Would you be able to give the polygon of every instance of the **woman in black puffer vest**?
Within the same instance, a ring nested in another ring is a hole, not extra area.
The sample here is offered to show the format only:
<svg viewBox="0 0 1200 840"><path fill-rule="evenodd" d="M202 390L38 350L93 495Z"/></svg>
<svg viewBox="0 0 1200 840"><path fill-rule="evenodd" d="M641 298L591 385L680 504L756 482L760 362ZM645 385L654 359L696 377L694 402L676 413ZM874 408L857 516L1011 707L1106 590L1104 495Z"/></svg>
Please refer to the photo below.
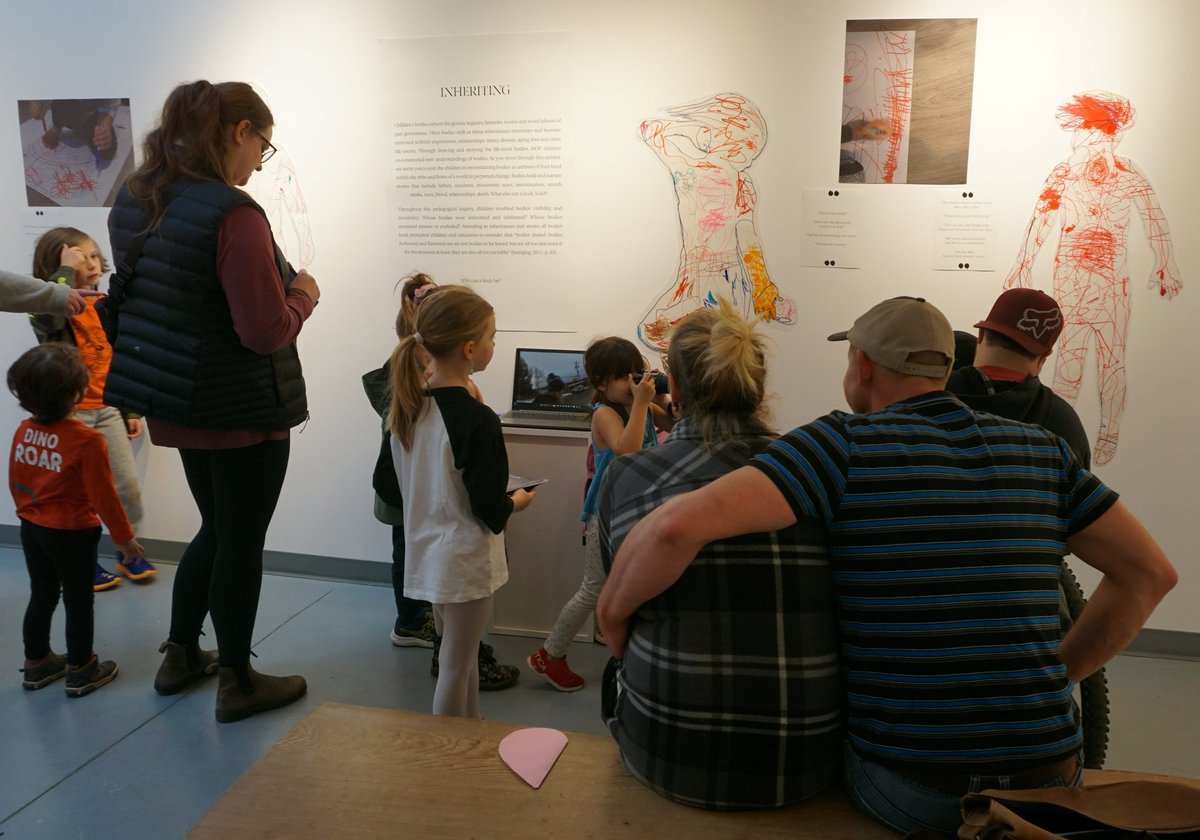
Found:
<svg viewBox="0 0 1200 840"><path fill-rule="evenodd" d="M118 330L105 396L106 404L145 415L154 445L178 448L187 481L201 516L200 529L182 556L174 584L171 625L154 688L161 694L174 694L196 677L219 672L216 719L226 723L293 702L307 691L302 676L276 677L256 673L248 663L261 583L263 546L286 472L291 428L308 418L305 391L295 339L320 297L312 275L293 271L275 244L264 211L240 188L272 153L273 116L261 98L245 83L200 81L178 86L166 99L159 125L144 138L143 162L119 193L108 221L114 258L119 266L144 241L119 300ZM220 654L201 650L198 641L205 615L211 613Z"/></svg>

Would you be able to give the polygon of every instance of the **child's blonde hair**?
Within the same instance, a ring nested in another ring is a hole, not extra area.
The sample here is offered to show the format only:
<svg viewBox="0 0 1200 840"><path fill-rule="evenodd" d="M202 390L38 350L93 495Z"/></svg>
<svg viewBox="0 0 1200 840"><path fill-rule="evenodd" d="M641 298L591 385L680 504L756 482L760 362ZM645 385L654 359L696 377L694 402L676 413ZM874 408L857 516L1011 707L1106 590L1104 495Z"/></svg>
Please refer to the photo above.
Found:
<svg viewBox="0 0 1200 840"><path fill-rule="evenodd" d="M412 334L415 328L416 313L419 304L425 295L438 287L430 276L421 272L416 272L402 279L403 285L401 292L401 305L396 318L395 327L398 340L402 339Z"/></svg>
<svg viewBox="0 0 1200 840"><path fill-rule="evenodd" d="M765 342L753 324L740 316L723 297L715 307L707 307L689 314L679 323L671 337L668 352L668 366L680 393L671 397L681 403L683 413L697 422L704 447L745 435L768 435L772 433L765 420L762 404L766 395Z"/></svg>
<svg viewBox="0 0 1200 840"><path fill-rule="evenodd" d="M467 286L441 286L418 306L413 334L401 339L393 353L389 365L392 395L387 423L391 434L407 449L411 449L414 427L423 407L426 382L419 355L423 351L436 360L445 357L467 342L482 339L494 307Z"/></svg>

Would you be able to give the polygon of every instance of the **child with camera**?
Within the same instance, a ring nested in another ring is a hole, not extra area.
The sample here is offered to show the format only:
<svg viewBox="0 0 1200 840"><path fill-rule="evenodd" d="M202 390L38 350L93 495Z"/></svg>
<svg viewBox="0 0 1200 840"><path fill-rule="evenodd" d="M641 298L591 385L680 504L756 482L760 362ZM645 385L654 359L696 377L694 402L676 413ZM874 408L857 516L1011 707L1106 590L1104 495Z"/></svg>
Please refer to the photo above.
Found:
<svg viewBox="0 0 1200 840"><path fill-rule="evenodd" d="M595 473L587 488L581 518L585 523L585 551L583 580L577 592L562 609L551 633L542 646L526 660L529 667L561 691L572 692L584 687L584 679L571 670L566 661L567 647L595 607L606 578L600 555L595 515L603 473L616 457L657 445L656 423L669 428L669 417L652 405L656 395L656 376L643 372L647 365L634 343L617 336L594 341L587 349L584 360L585 373L595 392L596 405L591 420L591 442L594 453Z"/></svg>

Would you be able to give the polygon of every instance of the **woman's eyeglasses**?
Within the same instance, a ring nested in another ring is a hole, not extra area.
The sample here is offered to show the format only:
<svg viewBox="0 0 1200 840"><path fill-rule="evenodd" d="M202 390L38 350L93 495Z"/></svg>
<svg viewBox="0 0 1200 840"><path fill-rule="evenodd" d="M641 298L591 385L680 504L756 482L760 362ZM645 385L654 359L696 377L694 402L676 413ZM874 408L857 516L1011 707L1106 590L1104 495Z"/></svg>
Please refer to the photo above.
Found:
<svg viewBox="0 0 1200 840"><path fill-rule="evenodd" d="M262 133L257 130L254 131L267 146L261 153L260 165L265 163L276 154L277 149Z"/></svg>

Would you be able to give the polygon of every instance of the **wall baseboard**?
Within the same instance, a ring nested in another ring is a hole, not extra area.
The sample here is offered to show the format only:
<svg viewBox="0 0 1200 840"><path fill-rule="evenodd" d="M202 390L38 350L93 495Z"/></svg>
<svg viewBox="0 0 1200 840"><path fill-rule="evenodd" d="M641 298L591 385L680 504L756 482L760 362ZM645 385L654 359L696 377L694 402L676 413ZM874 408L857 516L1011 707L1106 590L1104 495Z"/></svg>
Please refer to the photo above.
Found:
<svg viewBox="0 0 1200 840"><path fill-rule="evenodd" d="M378 562L268 550L264 552L264 571L287 575L375 585L391 586L391 563ZM1126 655L1200 661L1200 633L1150 629L1143 629L1124 651ZM177 565L186 545L175 541L144 539L140 541L153 562ZM20 549L19 527L12 525L0 525L0 545ZM100 556L114 556L115 549L108 535L104 534L101 539Z"/></svg>
<svg viewBox="0 0 1200 840"><path fill-rule="evenodd" d="M266 550L264 554L264 571L279 574L339 581L391 586L391 563ZM152 562L177 565L186 545L180 542L150 539L139 539ZM0 545L20 549L19 526L0 524ZM101 536L99 552L102 557L114 557L115 548L108 535Z"/></svg>

